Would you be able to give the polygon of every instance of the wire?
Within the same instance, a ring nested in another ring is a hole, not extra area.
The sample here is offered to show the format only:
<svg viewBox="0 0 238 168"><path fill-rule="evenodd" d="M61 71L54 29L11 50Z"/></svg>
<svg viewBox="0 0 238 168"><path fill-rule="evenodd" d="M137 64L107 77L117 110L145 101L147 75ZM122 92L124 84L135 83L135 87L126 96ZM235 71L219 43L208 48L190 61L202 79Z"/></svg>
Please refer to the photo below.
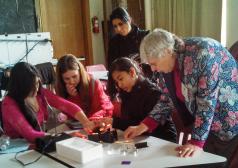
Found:
<svg viewBox="0 0 238 168"><path fill-rule="evenodd" d="M28 52L20 59L15 63L21 62L24 58L28 56L29 53L33 50L35 46L39 44L39 43L43 41L41 40L37 42L28 50Z"/></svg>
<svg viewBox="0 0 238 168"><path fill-rule="evenodd" d="M0 130L4 135L5 133L5 132L1 125L0 126Z"/></svg>
<svg viewBox="0 0 238 168"><path fill-rule="evenodd" d="M55 112L52 108L50 104L48 102L46 98L47 97L44 97L46 104L50 112L53 113L54 121L54 129L55 135L57 135L57 131L56 127L57 123L56 113Z"/></svg>
<svg viewBox="0 0 238 168"><path fill-rule="evenodd" d="M26 60L28 64L28 52L29 54L28 50L29 52L28 47L28 43L27 34L25 34L25 38L26 52Z"/></svg>
<svg viewBox="0 0 238 168"><path fill-rule="evenodd" d="M33 50L35 46L39 44L41 42L52 42L52 40L45 38L47 39L40 40L35 43L28 51L23 57L16 62L17 63L21 61L26 57L27 57L29 53Z"/></svg>
<svg viewBox="0 0 238 168"><path fill-rule="evenodd" d="M48 143L44 146L41 152L40 156L39 156L34 160L27 163L25 163L19 159L17 158L18 154L23 152L28 151L28 149L24 150L21 151L16 153L14 159L15 157L15 160L19 162L22 166L26 166L34 163L41 159L41 158L45 153L46 148L53 142L53 138L51 139L50 139Z"/></svg>
<svg viewBox="0 0 238 168"><path fill-rule="evenodd" d="M7 51L8 59L8 63L10 63L10 59L9 48L9 43L7 41L6 45L7 43ZM8 38L8 34L5 34L5 38Z"/></svg>
<svg viewBox="0 0 238 168"><path fill-rule="evenodd" d="M41 156L39 156L34 160L27 163L25 163L19 159L17 158L18 154L24 152L28 150L29 149L25 150L24 150L16 153L14 158L16 158L14 159L22 165L22 166L26 166L34 163L41 159L42 155L43 157L43 152L39 155Z"/></svg>

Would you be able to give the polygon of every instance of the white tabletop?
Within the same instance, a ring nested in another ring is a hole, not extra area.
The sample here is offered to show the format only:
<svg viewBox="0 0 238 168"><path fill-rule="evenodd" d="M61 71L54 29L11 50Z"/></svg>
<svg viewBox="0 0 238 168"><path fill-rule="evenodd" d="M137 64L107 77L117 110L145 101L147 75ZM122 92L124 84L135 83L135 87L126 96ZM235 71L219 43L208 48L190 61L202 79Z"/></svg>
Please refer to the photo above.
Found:
<svg viewBox="0 0 238 168"><path fill-rule="evenodd" d="M42 156L41 159L34 163L26 166L28 168L64 168L67 167L51 159L46 156ZM24 167L14 159L15 153L11 153L13 154L1 154L0 157L0 162L1 168L15 168ZM26 163L30 162L34 160L41 155L41 154L35 151L31 150L29 151L28 151L18 155L18 159L19 159L25 163Z"/></svg>
<svg viewBox="0 0 238 168"><path fill-rule="evenodd" d="M145 168L149 166L151 168L158 168L169 167L184 166L204 164L218 163L222 163L226 162L226 158L220 156L205 152L191 158L182 158L178 157L175 148L177 144L167 141L153 137L142 137L138 139L137 138L137 142L141 141L142 142L147 142L149 147L138 150L137 154L130 153L123 155L120 151L121 148L119 144L104 144L104 154L103 158L90 162L91 163L80 164L76 162L68 160L59 156L58 157L56 153L52 154L52 155L66 162L74 167L93 168L122 168L126 166L126 168ZM128 165L121 165L122 161L129 161L132 162Z"/></svg>
<svg viewBox="0 0 238 168"><path fill-rule="evenodd" d="M104 153L103 158L99 159L83 164L78 163L61 157L54 153L50 154L74 167L91 168L144 168L148 167L153 168L171 167L182 166L197 165L201 164L222 163L226 162L226 158L216 155L205 152L191 158L181 158L177 156L177 152L174 150L177 144L166 141L153 137L140 137L135 141L147 142L149 147L145 148L139 149L136 155L133 153L129 153L124 156L121 152L121 144L104 144ZM51 159L44 155L39 161L26 167L32 168L36 168L41 167L41 168L48 167L52 168L57 167L57 168L66 167L61 164ZM9 168L19 167L21 165L14 160L14 154L6 154L4 155L0 155L0 160L1 166ZM21 158L27 161L32 161L39 154L33 150L28 153L24 154ZM132 162L128 165L121 165L122 161L129 161Z"/></svg>

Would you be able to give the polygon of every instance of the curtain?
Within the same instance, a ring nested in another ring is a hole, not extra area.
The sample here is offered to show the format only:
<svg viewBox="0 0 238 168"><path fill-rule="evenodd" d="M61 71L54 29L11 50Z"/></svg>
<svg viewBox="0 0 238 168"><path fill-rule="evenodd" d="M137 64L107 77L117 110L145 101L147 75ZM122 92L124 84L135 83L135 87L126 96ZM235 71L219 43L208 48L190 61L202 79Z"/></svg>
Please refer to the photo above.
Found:
<svg viewBox="0 0 238 168"><path fill-rule="evenodd" d="M221 27L222 5L222 0L151 0L152 11L152 29L159 27L165 29L178 35L183 37L190 36L197 36L210 37L220 41L221 31Z"/></svg>
<svg viewBox="0 0 238 168"><path fill-rule="evenodd" d="M112 0L111 3L112 5L112 9L114 9L118 7L125 7L123 8L127 9L127 0Z"/></svg>

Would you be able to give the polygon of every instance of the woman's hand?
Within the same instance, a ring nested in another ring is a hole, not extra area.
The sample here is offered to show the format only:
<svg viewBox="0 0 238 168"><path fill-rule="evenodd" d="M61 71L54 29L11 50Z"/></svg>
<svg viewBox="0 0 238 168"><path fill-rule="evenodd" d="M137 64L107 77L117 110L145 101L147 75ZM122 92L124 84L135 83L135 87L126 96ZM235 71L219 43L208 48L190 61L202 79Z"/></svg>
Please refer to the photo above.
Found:
<svg viewBox="0 0 238 168"><path fill-rule="evenodd" d="M94 120L96 127L99 127L101 131L103 131L107 130L107 129L112 127L113 119L114 118L109 117L105 117L100 119Z"/></svg>
<svg viewBox="0 0 238 168"><path fill-rule="evenodd" d="M148 130L148 128L145 124L141 123L140 125L134 126L130 126L125 130L124 134L124 138L127 139L131 139L142 134Z"/></svg>
<svg viewBox="0 0 238 168"><path fill-rule="evenodd" d="M66 88L67 92L70 96L76 96L78 93L77 89L72 85L66 84Z"/></svg>
<svg viewBox="0 0 238 168"><path fill-rule="evenodd" d="M96 128L96 123L95 125L94 121L89 120L83 111L80 111L76 113L74 117L76 119L81 123L84 129L87 133L92 133L95 128Z"/></svg>
<svg viewBox="0 0 238 168"><path fill-rule="evenodd" d="M69 117L61 112L57 115L57 117L58 121L62 123L66 121L68 118Z"/></svg>
<svg viewBox="0 0 238 168"><path fill-rule="evenodd" d="M96 126L94 122L94 121L87 120L89 121L82 123L84 130L88 133L92 133Z"/></svg>
<svg viewBox="0 0 238 168"><path fill-rule="evenodd" d="M187 144L177 147L176 148L175 150L178 151L178 156L181 157L191 157L195 155L195 154L199 154L202 150L202 148L198 147L198 146L187 143Z"/></svg>
<svg viewBox="0 0 238 168"><path fill-rule="evenodd" d="M113 118L109 117L105 117L100 119L99 120L101 124L100 126L112 125L113 121Z"/></svg>

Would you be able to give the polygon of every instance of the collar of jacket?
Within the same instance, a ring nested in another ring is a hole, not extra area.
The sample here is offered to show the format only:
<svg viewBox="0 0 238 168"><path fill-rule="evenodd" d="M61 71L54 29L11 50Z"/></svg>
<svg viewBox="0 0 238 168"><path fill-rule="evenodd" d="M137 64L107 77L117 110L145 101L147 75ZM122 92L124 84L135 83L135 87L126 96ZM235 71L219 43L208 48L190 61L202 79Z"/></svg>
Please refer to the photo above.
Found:
<svg viewBox="0 0 238 168"><path fill-rule="evenodd" d="M124 40L131 38L136 37L140 29L136 26L135 25L131 25L131 27L132 27L130 32L125 36L119 35L120 38Z"/></svg>
<svg viewBox="0 0 238 168"><path fill-rule="evenodd" d="M142 87L143 81L146 80L144 77L139 77L132 89L131 92L129 92L121 91L121 95L128 96L126 95L130 95L134 93L139 93Z"/></svg>

